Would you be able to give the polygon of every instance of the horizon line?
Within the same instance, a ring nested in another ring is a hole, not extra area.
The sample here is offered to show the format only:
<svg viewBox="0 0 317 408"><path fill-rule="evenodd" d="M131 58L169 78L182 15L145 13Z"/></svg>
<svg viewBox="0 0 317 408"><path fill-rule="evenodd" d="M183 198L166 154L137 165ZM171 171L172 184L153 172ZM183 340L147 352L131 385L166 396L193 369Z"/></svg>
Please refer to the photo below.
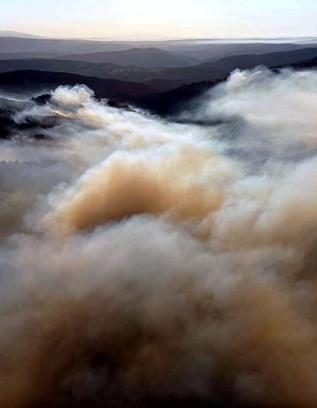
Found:
<svg viewBox="0 0 317 408"><path fill-rule="evenodd" d="M105 37L101 36L88 37L66 36L54 36L37 34L28 32L0 29L0 37L15 38L43 39L52 40L67 40L90 41L119 42L160 42L184 42L188 41L195 42L202 42L207 41L212 42L221 41L225 42L232 41L256 41L299 40L310 40L317 39L317 34L313 35L291 36L293 35L282 35L269 37L267 36L258 36L224 37L196 37L164 38L142 39ZM1 33L6 34L1 36Z"/></svg>

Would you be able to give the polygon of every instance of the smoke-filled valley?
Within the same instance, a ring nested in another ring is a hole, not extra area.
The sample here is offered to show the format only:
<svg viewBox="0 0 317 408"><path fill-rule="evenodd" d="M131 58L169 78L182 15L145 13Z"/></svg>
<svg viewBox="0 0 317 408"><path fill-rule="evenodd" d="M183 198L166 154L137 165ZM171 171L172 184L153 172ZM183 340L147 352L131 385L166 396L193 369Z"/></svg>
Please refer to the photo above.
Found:
<svg viewBox="0 0 317 408"><path fill-rule="evenodd" d="M229 78L186 104L173 116L163 119L139 108L113 106L106 101L96 99L93 92L85 86L59 87L39 102L27 96L3 94L0 100L4 136L0 143L0 405L5 408L124 407L259 407L312 408L317 406L317 280L316 276L317 220L317 73L313 71L272 71L264 69L233 72Z"/></svg>

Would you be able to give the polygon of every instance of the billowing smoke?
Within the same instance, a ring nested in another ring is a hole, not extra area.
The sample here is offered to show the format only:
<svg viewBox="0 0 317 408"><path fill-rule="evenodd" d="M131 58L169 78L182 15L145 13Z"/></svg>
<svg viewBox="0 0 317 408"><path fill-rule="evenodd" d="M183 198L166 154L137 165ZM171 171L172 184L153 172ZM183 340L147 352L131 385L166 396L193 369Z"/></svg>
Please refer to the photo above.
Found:
<svg viewBox="0 0 317 408"><path fill-rule="evenodd" d="M57 89L44 106L31 105L16 114L19 122L55 120L42 140L26 140L21 133L10 141L2 142L0 229L0 405L5 408L76 407L159 407L163 406L262 407L305 408L317 405L317 223L317 72L283 72L278 74L263 70L237 72L184 111L180 120L162 121L143 112L116 109L95 100L91 91L83 87Z"/></svg>

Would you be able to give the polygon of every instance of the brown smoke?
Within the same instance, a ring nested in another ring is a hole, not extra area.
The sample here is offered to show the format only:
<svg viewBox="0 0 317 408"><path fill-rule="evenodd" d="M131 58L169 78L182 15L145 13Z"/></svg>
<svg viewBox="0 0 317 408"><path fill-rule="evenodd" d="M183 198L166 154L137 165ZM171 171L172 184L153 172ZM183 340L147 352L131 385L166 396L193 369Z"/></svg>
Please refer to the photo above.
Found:
<svg viewBox="0 0 317 408"><path fill-rule="evenodd" d="M180 221L197 220L201 221L214 211L219 208L223 199L223 186L220 181L224 182L230 174L227 168L219 168L219 158L204 151L186 146L161 158L133 157L126 155L115 155L83 177L75 188L57 208L53 220L64 233L74 232L79 230L88 229L113 221L118 221L136 215L144 214L157 216L169 213L173 219ZM212 169L217 176L209 177L204 183L195 175L203 173L205 169Z"/></svg>
<svg viewBox="0 0 317 408"><path fill-rule="evenodd" d="M281 115L311 97L311 113L315 100L308 85L317 83L316 73L299 74L287 72L274 77L267 72L236 73L229 81L212 92L193 115L214 119L214 103L221 102L224 124L209 128L164 122L141 113L115 110L96 102L85 88L61 88L54 95L54 106L38 107L40 115L51 114L52 109L66 118L56 131L54 150L39 150L40 157L50 155L71 166L63 182L44 173L40 185L31 170L29 176L36 186L15 192L2 192L4 200L0 208L5 227L1 233L0 266L0 406L5 408L76 407L116 407L183 406L314 408L317 404L317 282L316 277L317 167L312 130L314 119L307 121L300 108L296 123L309 124L309 132L296 136L296 146L288 140L290 124L280 118L272 97L295 91L290 107L282 97ZM252 104L259 94L265 98L264 123ZM31 152L18 143L9 147L23 157ZM7 185L19 186L12 173L7 173Z"/></svg>

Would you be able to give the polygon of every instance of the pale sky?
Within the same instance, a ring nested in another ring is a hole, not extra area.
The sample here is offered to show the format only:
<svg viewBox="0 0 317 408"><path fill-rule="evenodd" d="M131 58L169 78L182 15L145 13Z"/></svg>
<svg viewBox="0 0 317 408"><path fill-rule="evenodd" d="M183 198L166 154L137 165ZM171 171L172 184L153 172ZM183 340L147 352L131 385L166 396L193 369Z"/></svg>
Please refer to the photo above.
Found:
<svg viewBox="0 0 317 408"><path fill-rule="evenodd" d="M292 36L317 36L317 0L157 0L5 0L1 0L0 15L0 29L28 32L33 34L49 36L70 37L104 37L114 39L158 39L201 38L231 38Z"/></svg>

